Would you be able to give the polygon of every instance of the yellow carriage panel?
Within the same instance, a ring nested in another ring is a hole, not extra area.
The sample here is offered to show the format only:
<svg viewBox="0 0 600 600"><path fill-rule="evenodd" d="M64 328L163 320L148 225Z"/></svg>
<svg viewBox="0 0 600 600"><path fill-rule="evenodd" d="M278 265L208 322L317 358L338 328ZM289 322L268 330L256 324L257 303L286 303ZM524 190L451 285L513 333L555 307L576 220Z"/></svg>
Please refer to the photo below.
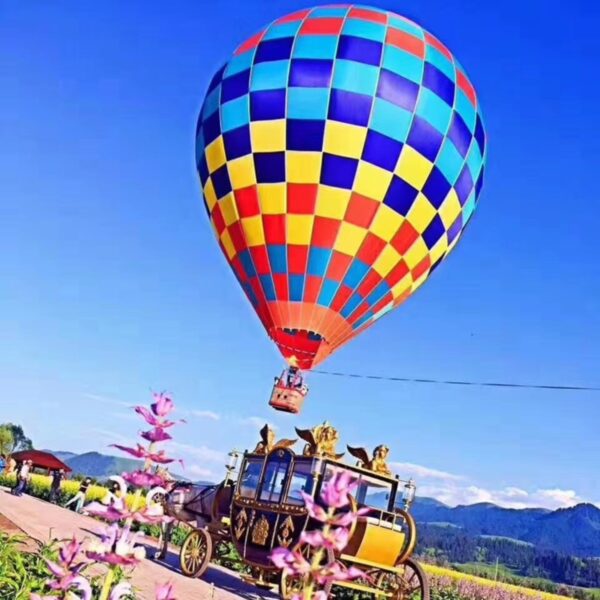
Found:
<svg viewBox="0 0 600 600"><path fill-rule="evenodd" d="M406 543L406 536L400 523L393 523L370 517L360 517L344 553L361 561L394 567Z"/></svg>

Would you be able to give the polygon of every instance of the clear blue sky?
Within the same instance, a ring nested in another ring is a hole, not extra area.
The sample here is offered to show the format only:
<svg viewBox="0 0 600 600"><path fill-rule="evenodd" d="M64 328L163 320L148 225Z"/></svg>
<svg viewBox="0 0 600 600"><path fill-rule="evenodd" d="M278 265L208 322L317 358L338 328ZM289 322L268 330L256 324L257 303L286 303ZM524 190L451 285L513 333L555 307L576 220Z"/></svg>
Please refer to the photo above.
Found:
<svg viewBox="0 0 600 600"><path fill-rule="evenodd" d="M203 210L194 165L193 139L196 116L210 77L238 43L274 18L305 5L303 0L158 3L160 2L36 2L3 4L0 28L0 419L21 422L38 446L73 450L104 449L111 433L128 437L137 427L122 405L145 401L150 389L169 389L187 413L188 424L179 431L179 448L194 472L220 474L221 452L255 442L252 417L268 418L288 437L294 424L313 425L327 417L339 426L345 441L356 444L389 443L402 473L419 473L422 489L452 501L486 499L556 505L573 496L600 502L598 477L600 394L470 389L312 377L310 398L299 420L271 413L266 406L271 380L282 364L220 254ZM418 377L600 385L600 239L595 233L600 214L596 182L600 150L597 67L600 50L594 23L600 15L594 2L510 1L499 3L451 0L373 2L409 16L445 41L467 70L483 103L489 138L488 174L477 214L457 249L414 298L324 363L331 370ZM214 412L212 416L190 414L192 410Z"/></svg>

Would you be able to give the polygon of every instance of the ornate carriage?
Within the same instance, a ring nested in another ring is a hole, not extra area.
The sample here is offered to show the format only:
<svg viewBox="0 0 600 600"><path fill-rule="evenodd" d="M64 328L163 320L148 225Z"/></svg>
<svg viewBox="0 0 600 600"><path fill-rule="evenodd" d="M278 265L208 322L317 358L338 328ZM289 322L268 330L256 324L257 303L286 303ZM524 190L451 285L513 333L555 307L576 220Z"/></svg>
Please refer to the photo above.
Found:
<svg viewBox="0 0 600 600"><path fill-rule="evenodd" d="M273 433L266 425L261 432L262 440L254 450L243 455L236 481L229 475L222 484L205 493L204 521L188 535L181 549L181 568L186 575L200 576L207 566L215 542L231 541L245 564L252 568L251 582L261 586L279 585L281 596L287 600L299 591L299 582L279 572L270 561L269 554L276 547L298 548L304 553L311 549L300 545L301 532L317 528L319 524L310 518L304 504L302 492L319 499L322 485L335 473L343 470L350 471L358 485L352 499L353 507L369 507L368 515L359 516L352 529L347 547L337 556L331 551L327 561L337 560L347 566L355 565L368 575L364 580L332 584L398 600L421 596L421 600L429 600L429 590L426 576L418 563L411 558L416 542L416 526L408 511L414 496L415 487L412 481L403 482L392 474L386 461L389 450L384 446L377 447L371 457L364 449L348 447L349 452L358 459L356 465L345 464L335 449L339 433L330 425L326 423L311 430L295 430L306 443L300 455L291 450L297 440L282 440L275 443ZM228 473L237 468L231 464Z"/></svg>

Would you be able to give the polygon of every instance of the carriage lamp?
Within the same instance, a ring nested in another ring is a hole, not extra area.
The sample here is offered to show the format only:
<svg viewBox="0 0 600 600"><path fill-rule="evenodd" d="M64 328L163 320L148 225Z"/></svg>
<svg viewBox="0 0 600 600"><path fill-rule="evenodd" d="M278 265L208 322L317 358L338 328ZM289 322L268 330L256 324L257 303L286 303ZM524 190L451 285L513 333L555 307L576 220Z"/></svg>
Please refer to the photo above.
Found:
<svg viewBox="0 0 600 600"><path fill-rule="evenodd" d="M226 478L228 481L231 477L231 476L236 469L240 455L239 451L233 450L228 453L229 460L226 466L227 473Z"/></svg>
<svg viewBox="0 0 600 600"><path fill-rule="evenodd" d="M412 477L405 485L403 490L402 499L404 503L404 509L407 510L409 509L415 498L416 492L416 486Z"/></svg>
<svg viewBox="0 0 600 600"><path fill-rule="evenodd" d="M311 492L314 493L317 487L319 476L320 478L323 462L320 457L316 457L313 462L312 469L312 488Z"/></svg>

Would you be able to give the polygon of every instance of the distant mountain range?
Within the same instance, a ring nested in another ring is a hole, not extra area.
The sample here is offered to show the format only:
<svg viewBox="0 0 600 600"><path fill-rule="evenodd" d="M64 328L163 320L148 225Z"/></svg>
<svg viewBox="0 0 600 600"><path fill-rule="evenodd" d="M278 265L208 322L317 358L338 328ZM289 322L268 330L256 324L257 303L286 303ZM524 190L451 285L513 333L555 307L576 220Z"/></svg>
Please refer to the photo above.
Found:
<svg viewBox="0 0 600 600"><path fill-rule="evenodd" d="M65 451L49 451L66 464L73 470L73 475L85 475L99 480L108 478L113 475L119 475L126 471L132 471L142 467L142 461L94 452L89 452L81 454L77 454ZM189 479L179 474L173 473L173 476L182 481L186 481Z"/></svg>
<svg viewBox="0 0 600 600"><path fill-rule="evenodd" d="M553 511L541 508L525 509L509 509L486 503L450 507L432 498L417 498L410 512L418 523L441 526L452 526L460 528L464 533L474 536L484 536L505 537L533 544L538 548L581 557L600 557L600 509L592 504L579 504L573 507Z"/></svg>

